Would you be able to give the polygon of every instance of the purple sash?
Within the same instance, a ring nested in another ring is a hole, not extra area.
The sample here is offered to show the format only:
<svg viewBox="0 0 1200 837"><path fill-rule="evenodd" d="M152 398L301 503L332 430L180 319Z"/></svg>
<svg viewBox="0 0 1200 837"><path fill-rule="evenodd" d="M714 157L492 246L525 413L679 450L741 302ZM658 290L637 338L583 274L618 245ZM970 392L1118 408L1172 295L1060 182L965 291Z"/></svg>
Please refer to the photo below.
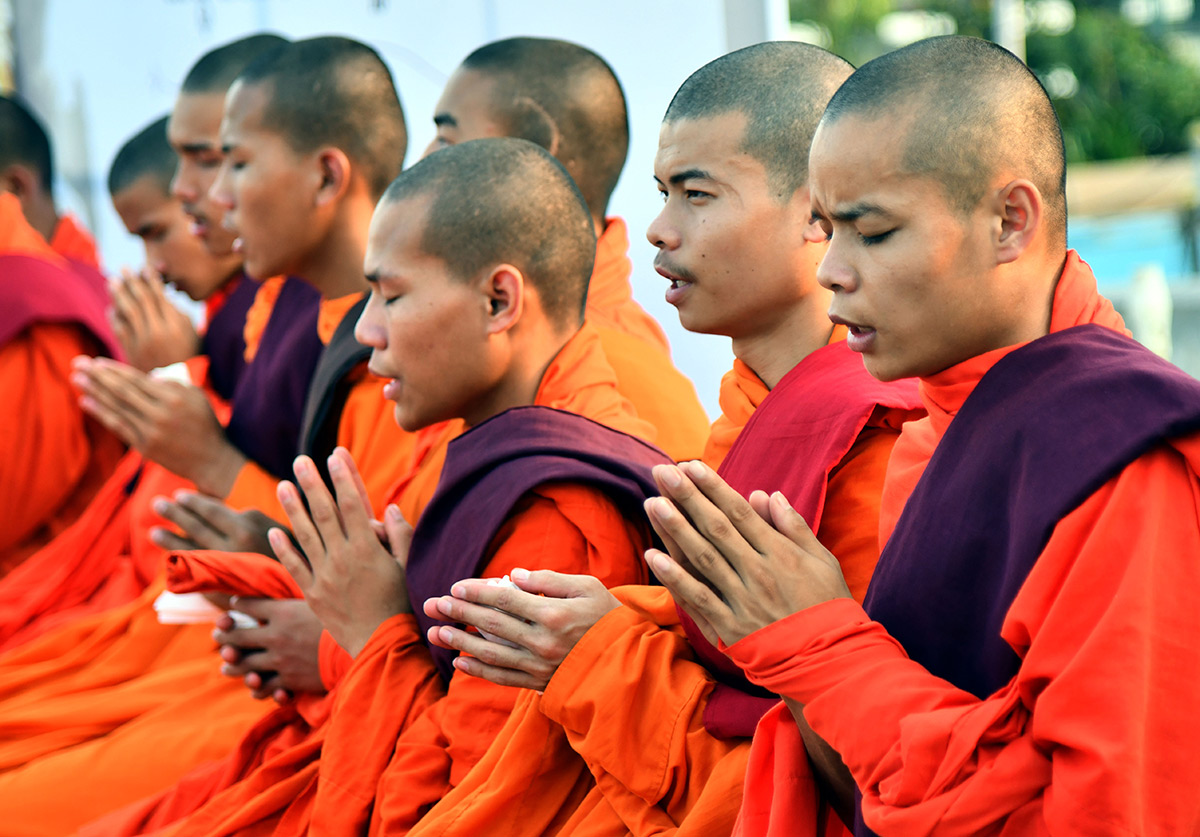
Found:
<svg viewBox="0 0 1200 837"><path fill-rule="evenodd" d="M409 594L423 636L434 625L447 623L427 617L421 607L426 598L447 594L453 582L476 575L487 560L487 548L519 500L534 487L555 481L591 485L603 491L629 517L643 516L642 501L658 494L650 473L653 465L671 463L668 457L652 445L574 414L537 406L513 408L474 427L450 443L436 492L417 523L407 567ZM430 648L443 679L449 682L455 652ZM537 569L538 555L530 555L529 567Z"/></svg>
<svg viewBox="0 0 1200 837"><path fill-rule="evenodd" d="M1059 521L1133 461L1160 443L1200 430L1200 382L1131 340L1100 326L1085 325L1050 334L1008 354L984 375L948 428L908 501L876 568L865 602L866 611L900 642L910 657L938 676L984 699L1016 676L1021 659L999 634L1005 615ZM855 834L871 834L862 823L860 810Z"/></svg>
<svg viewBox="0 0 1200 837"><path fill-rule="evenodd" d="M208 322L200 342L200 353L209 358L208 378L214 392L227 402L233 399L237 384L246 368L245 353L244 328L247 314L255 299L260 283L240 272L228 281L234 283L225 300Z"/></svg>

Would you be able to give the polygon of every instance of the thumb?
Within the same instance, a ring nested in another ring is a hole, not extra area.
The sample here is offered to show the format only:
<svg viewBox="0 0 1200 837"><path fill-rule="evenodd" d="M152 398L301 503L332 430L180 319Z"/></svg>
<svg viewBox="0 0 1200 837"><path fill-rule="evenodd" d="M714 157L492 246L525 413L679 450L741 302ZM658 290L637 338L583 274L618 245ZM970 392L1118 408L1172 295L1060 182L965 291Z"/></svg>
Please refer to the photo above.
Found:
<svg viewBox="0 0 1200 837"><path fill-rule="evenodd" d="M575 598L587 595L597 589L605 589L603 583L593 576L560 573L552 570L543 570L533 571L517 568L510 571L510 578L519 588L526 592L543 595L553 598Z"/></svg>
<svg viewBox="0 0 1200 837"><path fill-rule="evenodd" d="M405 520L399 508L394 504L390 504L387 508L384 515L384 524L388 540L388 548L395 559L402 567L406 568L414 530L412 526Z"/></svg>
<svg viewBox="0 0 1200 837"><path fill-rule="evenodd" d="M776 491L770 497L769 501L770 521L777 530L798 546L808 548L812 546L816 538L806 521L791 505L781 492Z"/></svg>
<svg viewBox="0 0 1200 837"><path fill-rule="evenodd" d="M264 604L275 600L258 597L248 597L238 596L231 599L229 608L253 617L261 623L269 622L269 604L264 608Z"/></svg>

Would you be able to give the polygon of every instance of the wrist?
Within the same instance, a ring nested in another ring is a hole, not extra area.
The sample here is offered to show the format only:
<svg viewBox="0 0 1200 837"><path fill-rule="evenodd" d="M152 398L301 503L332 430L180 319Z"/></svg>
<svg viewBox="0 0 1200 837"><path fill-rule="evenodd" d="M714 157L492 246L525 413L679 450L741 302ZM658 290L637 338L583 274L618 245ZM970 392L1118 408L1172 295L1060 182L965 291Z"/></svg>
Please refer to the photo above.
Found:
<svg viewBox="0 0 1200 837"><path fill-rule="evenodd" d="M247 461L245 456L226 440L222 439L222 443L213 449L194 480L197 487L203 493L220 498L226 498L232 490L242 469Z"/></svg>

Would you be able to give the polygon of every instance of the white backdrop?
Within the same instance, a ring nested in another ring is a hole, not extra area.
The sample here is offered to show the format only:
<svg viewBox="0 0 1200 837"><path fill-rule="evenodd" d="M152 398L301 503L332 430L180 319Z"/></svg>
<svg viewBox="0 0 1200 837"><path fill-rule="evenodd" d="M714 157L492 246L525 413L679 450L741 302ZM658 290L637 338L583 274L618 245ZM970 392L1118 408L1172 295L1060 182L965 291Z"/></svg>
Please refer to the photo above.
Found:
<svg viewBox="0 0 1200 837"><path fill-rule="evenodd" d="M42 116L53 134L59 168L57 194L60 204L82 216L99 238L106 269L140 262L140 246L125 233L107 198L104 181L113 154L132 133L170 109L182 77L198 56L216 45L261 29L295 38L339 33L371 43L391 66L410 125L408 163L414 162L434 135L431 114L446 78L469 51L490 40L519 35L558 37L582 43L605 57L615 69L628 96L632 134L629 160L610 209L630 222L635 296L667 328L677 365L693 380L709 413L716 416L718 382L732 360L727 339L689 334L680 328L674 310L662 300L665 283L652 271L653 249L643 236L660 203L651 178L659 122L672 94L691 71L728 50L786 32L785 0L609 0L603 3L555 0L340 0L14 0L14 40L19 90Z"/></svg>

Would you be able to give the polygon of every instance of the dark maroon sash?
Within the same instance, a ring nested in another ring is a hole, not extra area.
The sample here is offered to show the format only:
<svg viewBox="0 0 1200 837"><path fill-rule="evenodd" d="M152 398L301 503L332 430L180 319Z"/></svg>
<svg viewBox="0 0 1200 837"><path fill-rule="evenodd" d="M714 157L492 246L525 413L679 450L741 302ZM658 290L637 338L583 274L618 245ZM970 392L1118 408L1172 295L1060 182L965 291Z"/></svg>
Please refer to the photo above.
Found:
<svg viewBox="0 0 1200 837"><path fill-rule="evenodd" d="M208 378L213 391L227 402L232 401L237 384L246 368L244 332L246 317L255 299L260 283L240 272L227 281L233 285L225 300L208 321L200 342L200 353L209 358Z"/></svg>
<svg viewBox="0 0 1200 837"><path fill-rule="evenodd" d="M513 408L472 428L450 443L437 489L417 523L407 567L409 594L423 637L431 626L447 623L425 616L422 605L426 598L447 594L453 582L476 575L487 561L487 548L520 499L529 491L548 482L582 483L600 489L629 517L642 517L644 500L658 493L651 476L652 466L671 462L665 454L647 443L577 415L544 407ZM449 681L456 652L434 647L430 649L443 679ZM530 568L537 569L539 556L530 555Z"/></svg>
<svg viewBox="0 0 1200 837"><path fill-rule="evenodd" d="M292 464L299 451L301 421L315 369L324 349L317 330L320 295L312 286L297 278L288 278L280 290L252 362L246 366L236 384L231 402L232 412L225 434L235 446L270 473L282 479L292 478Z"/></svg>
<svg viewBox="0 0 1200 837"><path fill-rule="evenodd" d="M762 401L734 443L718 471L724 480L745 497L758 488L769 493L782 492L815 532L819 527L831 472L849 451L877 407L914 411L921 409L916 380L910 379L892 383L879 382L866 371L862 359L840 340L809 355L786 374ZM697 655L718 681L703 714L706 729L719 738L749 737L760 719L780 698L749 683L736 665L705 639L693 621L680 611L682 625Z"/></svg>
<svg viewBox="0 0 1200 837"><path fill-rule="evenodd" d="M866 611L900 642L909 656L934 674L984 699L1016 676L1021 658L999 635L1005 615L1059 521L1132 462L1157 445L1200 430L1200 382L1131 340L1099 326L1085 325L1048 335L1011 352L986 373L951 423L907 503L876 568L865 602ZM859 813L856 834L869 834Z"/></svg>
<svg viewBox="0 0 1200 837"><path fill-rule="evenodd" d="M95 338L103 354L120 358L120 350L104 314L109 304L106 279L92 267L76 262L55 263L34 255L0 253L0 345L4 345L34 323L72 323L82 326Z"/></svg>

